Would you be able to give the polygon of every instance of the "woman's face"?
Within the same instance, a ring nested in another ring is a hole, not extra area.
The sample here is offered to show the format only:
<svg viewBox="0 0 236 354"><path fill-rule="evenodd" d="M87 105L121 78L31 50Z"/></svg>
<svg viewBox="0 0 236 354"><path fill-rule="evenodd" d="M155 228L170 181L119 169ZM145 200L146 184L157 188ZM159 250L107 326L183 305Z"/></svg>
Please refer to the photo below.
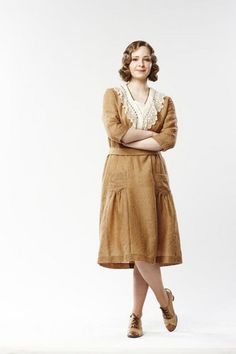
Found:
<svg viewBox="0 0 236 354"><path fill-rule="evenodd" d="M130 72L133 78L141 80L146 80L151 70L152 64L151 57L149 49L145 46L141 46L135 51L131 53L131 57L132 57L129 67Z"/></svg>

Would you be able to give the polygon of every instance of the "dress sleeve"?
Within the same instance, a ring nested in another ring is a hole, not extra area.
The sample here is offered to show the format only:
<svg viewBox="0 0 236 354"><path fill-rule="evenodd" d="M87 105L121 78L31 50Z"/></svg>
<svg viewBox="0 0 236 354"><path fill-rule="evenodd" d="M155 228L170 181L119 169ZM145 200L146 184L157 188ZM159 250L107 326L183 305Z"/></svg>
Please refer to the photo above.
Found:
<svg viewBox="0 0 236 354"><path fill-rule="evenodd" d="M168 104L166 116L164 120L163 126L160 132L152 137L154 139L158 142L161 147L161 150L164 151L174 147L176 142L178 128L177 124L177 120L175 108L173 101L170 96L169 98L168 96Z"/></svg>
<svg viewBox="0 0 236 354"><path fill-rule="evenodd" d="M117 101L115 95L115 94L112 88L108 88L105 92L103 98L103 110L102 117L106 132L107 132L108 137L116 142L121 143L122 138L128 130L130 127L121 122L118 112L117 107Z"/></svg>

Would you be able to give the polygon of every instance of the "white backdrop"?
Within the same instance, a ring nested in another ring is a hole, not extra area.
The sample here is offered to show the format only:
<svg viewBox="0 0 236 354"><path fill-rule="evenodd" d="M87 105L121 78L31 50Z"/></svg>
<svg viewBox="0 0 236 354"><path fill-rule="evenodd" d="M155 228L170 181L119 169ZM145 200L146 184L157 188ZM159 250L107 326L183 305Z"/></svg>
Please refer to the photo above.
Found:
<svg viewBox="0 0 236 354"><path fill-rule="evenodd" d="M235 196L235 92L235 58L234 43L236 2L232 0L177 0L86 1L57 0L11 1L0 1L0 92L1 96L0 113L1 188L0 257L0 342L1 354L10 349L59 350L96 353L127 352L145 353L169 350L174 353L193 350L214 349L236 348L235 291ZM164 284L175 292L175 307L179 317L178 329L171 334L165 330L158 304L150 288L144 307L143 324L145 335L135 341L126 337L128 317L132 308L132 270L105 269L97 265L98 239L98 223L102 172L108 148L108 143L101 117L103 92L106 88L121 84L118 72L123 51L130 42L141 39L149 42L155 49L160 68L159 81L147 83L172 97L176 108L179 130L175 148L162 153L166 162L178 217L184 264L162 268Z"/></svg>

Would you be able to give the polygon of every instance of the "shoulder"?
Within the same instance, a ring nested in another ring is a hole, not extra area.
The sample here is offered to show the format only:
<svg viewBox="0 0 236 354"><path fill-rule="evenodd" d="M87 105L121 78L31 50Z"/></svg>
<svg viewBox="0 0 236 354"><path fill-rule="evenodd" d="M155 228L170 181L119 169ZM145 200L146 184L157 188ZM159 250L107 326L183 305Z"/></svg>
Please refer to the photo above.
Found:
<svg viewBox="0 0 236 354"><path fill-rule="evenodd" d="M126 84L123 83L121 83L116 86L112 87L108 87L105 91L105 93L112 95L119 96L123 96L121 95L125 94L125 89L124 85Z"/></svg>
<svg viewBox="0 0 236 354"><path fill-rule="evenodd" d="M107 99L111 99L109 100L114 99L115 99L115 93L114 88L110 87L109 87L105 89L103 95L104 100Z"/></svg>
<svg viewBox="0 0 236 354"><path fill-rule="evenodd" d="M166 106L168 101L168 96L163 92L159 90L152 88L151 88L153 92L153 101L156 108L157 112L161 112Z"/></svg>
<svg viewBox="0 0 236 354"><path fill-rule="evenodd" d="M166 96L166 106L168 110L170 109L175 110L175 107L173 99L171 96Z"/></svg>
<svg viewBox="0 0 236 354"><path fill-rule="evenodd" d="M119 105L124 101L125 93L123 90L122 86L118 87L118 86L114 87L110 87L106 88L104 92L103 99L105 103L113 103L117 105Z"/></svg>
<svg viewBox="0 0 236 354"><path fill-rule="evenodd" d="M161 90L153 88L152 89L154 93L154 97L157 99L162 99L162 98L166 100L164 101L167 101L171 99L171 97L167 94Z"/></svg>
<svg viewBox="0 0 236 354"><path fill-rule="evenodd" d="M118 86L116 86L107 88L105 92L109 93L107 94L113 95L117 97L118 96L124 96L122 95L126 92L125 91L122 85Z"/></svg>
<svg viewBox="0 0 236 354"><path fill-rule="evenodd" d="M120 88L118 87L110 87L106 88L104 92L104 96L111 97L115 97L119 94L120 90Z"/></svg>
<svg viewBox="0 0 236 354"><path fill-rule="evenodd" d="M104 95L107 94L113 94L113 88L111 87L109 87L104 90Z"/></svg>
<svg viewBox="0 0 236 354"><path fill-rule="evenodd" d="M115 107L113 106L118 106L119 103L117 95L113 87L109 87L105 89L103 93L103 105L104 109L110 109Z"/></svg>
<svg viewBox="0 0 236 354"><path fill-rule="evenodd" d="M171 96L163 92L156 89L154 89L154 100L158 102L162 109L163 108L168 108L168 106L174 106L174 104L173 100Z"/></svg>

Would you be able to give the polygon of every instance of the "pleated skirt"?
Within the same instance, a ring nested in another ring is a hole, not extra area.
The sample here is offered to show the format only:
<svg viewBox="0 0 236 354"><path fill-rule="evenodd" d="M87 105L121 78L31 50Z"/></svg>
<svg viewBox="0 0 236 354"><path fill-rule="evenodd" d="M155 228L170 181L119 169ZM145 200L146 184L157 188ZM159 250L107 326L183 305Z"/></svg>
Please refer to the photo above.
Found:
<svg viewBox="0 0 236 354"><path fill-rule="evenodd" d="M99 246L97 263L104 267L121 269L134 268L135 260L141 260L151 263L158 263L162 266L182 264L182 255L177 215L172 194L169 183L169 179L165 161L160 152L156 153L151 153L140 155L128 155L108 154L105 163L103 171L102 181L99 222Z"/></svg>

